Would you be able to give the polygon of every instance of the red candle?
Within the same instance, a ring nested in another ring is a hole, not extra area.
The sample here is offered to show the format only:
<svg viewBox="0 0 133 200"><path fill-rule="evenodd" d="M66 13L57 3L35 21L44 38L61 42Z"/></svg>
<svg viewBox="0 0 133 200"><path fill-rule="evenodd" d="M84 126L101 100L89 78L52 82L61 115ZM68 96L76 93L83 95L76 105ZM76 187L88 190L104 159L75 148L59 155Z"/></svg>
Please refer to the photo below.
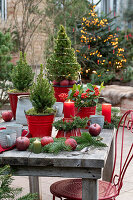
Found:
<svg viewBox="0 0 133 200"><path fill-rule="evenodd" d="M111 104L102 104L102 114L105 118L103 119L109 123L111 123Z"/></svg>
<svg viewBox="0 0 133 200"><path fill-rule="evenodd" d="M64 118L70 118L72 115L74 118L75 114L74 102L68 101L66 102L64 102Z"/></svg>

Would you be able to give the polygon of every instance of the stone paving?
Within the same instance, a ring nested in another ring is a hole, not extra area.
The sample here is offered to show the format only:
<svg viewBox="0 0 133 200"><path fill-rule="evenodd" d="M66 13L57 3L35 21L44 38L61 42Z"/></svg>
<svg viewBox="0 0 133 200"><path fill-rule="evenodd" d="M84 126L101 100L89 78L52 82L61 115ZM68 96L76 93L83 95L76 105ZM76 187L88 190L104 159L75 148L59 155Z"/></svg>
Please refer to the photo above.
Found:
<svg viewBox="0 0 133 200"><path fill-rule="evenodd" d="M118 200L132 200L133 198L133 159L128 169L125 176L124 181L123 187L119 196L119 197L115 198ZM61 178L55 177L40 177L41 186L42 194L42 200L52 200L52 196L49 190L51 184L58 180L61 180ZM28 193L29 191L29 186L28 177L24 177L26 176L22 177L14 177L14 180L12 184L13 187L22 187L23 189L23 193L22 191L21 195L24 195ZM125 143L128 147L129 145L129 144L133 143L132 134L126 134L125 139L124 137ZM15 121L13 121L6 123L1 120L0 121L0 127L6 127L7 124L15 123ZM118 148L120 147L118 143ZM54 131L53 131L54 133L56 132ZM120 141L119 138L118 141Z"/></svg>

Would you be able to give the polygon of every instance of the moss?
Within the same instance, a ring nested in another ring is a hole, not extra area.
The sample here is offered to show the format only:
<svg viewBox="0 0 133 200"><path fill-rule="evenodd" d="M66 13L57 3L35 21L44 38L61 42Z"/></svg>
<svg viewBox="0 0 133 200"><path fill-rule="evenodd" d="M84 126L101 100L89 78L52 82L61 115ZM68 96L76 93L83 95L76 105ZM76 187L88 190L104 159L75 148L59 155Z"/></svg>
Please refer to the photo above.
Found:
<svg viewBox="0 0 133 200"><path fill-rule="evenodd" d="M41 113L37 113L37 111L33 108L32 108L27 111L26 112L27 115L44 115L55 114L55 110L52 108L48 108L44 111L46 112Z"/></svg>

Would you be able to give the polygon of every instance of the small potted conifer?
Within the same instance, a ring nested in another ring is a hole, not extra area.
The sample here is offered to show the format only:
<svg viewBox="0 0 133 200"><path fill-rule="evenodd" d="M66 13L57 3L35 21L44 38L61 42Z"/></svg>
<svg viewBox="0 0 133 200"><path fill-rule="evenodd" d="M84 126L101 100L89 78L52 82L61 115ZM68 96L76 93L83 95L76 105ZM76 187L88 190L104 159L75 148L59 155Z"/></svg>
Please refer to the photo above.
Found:
<svg viewBox="0 0 133 200"><path fill-rule="evenodd" d="M31 133L32 137L36 137L51 136L52 129L52 125L54 118L55 110L54 112L53 106L55 102L54 91L53 87L52 86L46 78L43 78L43 67L41 64L40 68L40 72L37 78L37 82L33 84L31 88L30 89L30 99L32 103L33 106L34 107L25 112L26 114L27 121L29 132Z"/></svg>
<svg viewBox="0 0 133 200"><path fill-rule="evenodd" d="M78 74L79 74L81 68L78 62L73 48L71 48L71 42L67 35L63 26L61 25L58 33L57 38L55 42L54 52L47 61L47 65L46 67L48 72L48 76L49 80L53 81L55 96L57 102L60 102L61 100L58 96L62 93L68 93L70 87L71 89L72 87L72 86L78 78Z"/></svg>
<svg viewBox="0 0 133 200"><path fill-rule="evenodd" d="M29 95L29 88L33 82L34 74L32 71L32 70L31 66L28 65L26 61L26 54L22 55L22 52L20 52L20 56L19 61L18 61L16 66L13 67L11 74L11 80L13 84L13 88L15 89L10 89L8 92L10 103L14 119L16 119L16 111L18 99L17 97L20 95Z"/></svg>

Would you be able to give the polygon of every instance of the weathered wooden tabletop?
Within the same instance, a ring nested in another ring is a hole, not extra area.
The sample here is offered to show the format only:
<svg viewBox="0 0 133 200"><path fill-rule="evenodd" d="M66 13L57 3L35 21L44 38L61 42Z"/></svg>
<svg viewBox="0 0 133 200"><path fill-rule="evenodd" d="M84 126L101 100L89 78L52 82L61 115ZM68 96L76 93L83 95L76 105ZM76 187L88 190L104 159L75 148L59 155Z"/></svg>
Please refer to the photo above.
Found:
<svg viewBox="0 0 133 200"><path fill-rule="evenodd" d="M56 155L47 153L34 154L34 153L26 151L19 151L16 149L10 150L12 151L7 151L1 154L0 155L0 165L3 165L8 164L15 169L15 175L24 176L37 176L37 177L41 176L45 176L49 177L53 176L62 177L81 178L87 180L88 182L94 180L94 187L96 191L97 189L97 179L101 178L102 172L102 168L104 168L107 158L108 158L112 142L114 133L114 130L105 129L101 132L100 136L103 137L103 142L107 144L107 147L97 148L91 148L87 151L89 152L84 153L80 151L66 152L62 152ZM82 200L89 200L89 199L93 200L97 200L97 193L98 192L94 191L95 195L91 196L85 191L83 191L83 196ZM108 173L109 173L112 166L109 165L107 168L108 168Z"/></svg>

